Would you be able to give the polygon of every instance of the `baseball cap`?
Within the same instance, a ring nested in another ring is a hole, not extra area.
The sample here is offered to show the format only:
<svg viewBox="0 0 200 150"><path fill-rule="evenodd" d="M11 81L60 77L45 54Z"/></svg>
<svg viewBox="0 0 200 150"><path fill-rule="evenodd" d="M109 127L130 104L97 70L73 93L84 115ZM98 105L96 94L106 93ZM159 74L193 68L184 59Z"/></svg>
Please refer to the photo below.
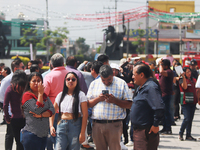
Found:
<svg viewBox="0 0 200 150"><path fill-rule="evenodd" d="M190 65L197 65L197 64L196 60L191 60L190 63Z"/></svg>
<svg viewBox="0 0 200 150"><path fill-rule="evenodd" d="M115 68L115 69L119 70L119 65L115 63L111 63L110 66L111 68Z"/></svg>

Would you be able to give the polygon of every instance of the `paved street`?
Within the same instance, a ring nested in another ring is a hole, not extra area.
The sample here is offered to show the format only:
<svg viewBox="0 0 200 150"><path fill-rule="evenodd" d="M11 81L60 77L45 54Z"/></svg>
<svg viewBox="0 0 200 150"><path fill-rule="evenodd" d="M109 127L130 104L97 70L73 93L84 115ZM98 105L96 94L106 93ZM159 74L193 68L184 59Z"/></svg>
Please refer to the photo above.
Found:
<svg viewBox="0 0 200 150"><path fill-rule="evenodd" d="M176 126L172 126L172 130L173 134L171 135L161 135L160 138L159 150L199 150L200 148L200 139L196 142L186 141L179 141L178 138L178 134L183 117L183 115L181 115L181 120L178 121ZM192 134L193 137L196 138L200 138L200 114L200 110L197 110L196 111L195 116L193 121ZM4 146L5 137L6 125L1 125L0 128L0 150L4 150L5 149ZM133 150L133 146L129 146L128 149L129 150ZM0 115L0 123L2 119L2 112ZM17 149L16 148L14 143L13 150ZM199 108L200 109L200 106L196 106ZM163 128L161 127L160 127L161 129ZM185 139L185 136L184 137Z"/></svg>

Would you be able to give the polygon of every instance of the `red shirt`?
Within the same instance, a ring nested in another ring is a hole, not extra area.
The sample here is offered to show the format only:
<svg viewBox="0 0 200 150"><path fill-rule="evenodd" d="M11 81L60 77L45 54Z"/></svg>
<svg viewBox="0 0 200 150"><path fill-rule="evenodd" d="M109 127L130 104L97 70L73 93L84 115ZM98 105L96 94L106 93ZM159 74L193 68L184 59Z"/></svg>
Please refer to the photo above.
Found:
<svg viewBox="0 0 200 150"><path fill-rule="evenodd" d="M197 102L197 98L195 85L196 83L196 79L194 78L192 78L192 80L186 78L187 85L187 89L183 89L181 85L179 84L181 96L180 99L180 103L183 104L189 104L187 103L196 104ZM187 99L187 101L191 99L193 102L186 102ZM193 96L193 100L192 98Z"/></svg>

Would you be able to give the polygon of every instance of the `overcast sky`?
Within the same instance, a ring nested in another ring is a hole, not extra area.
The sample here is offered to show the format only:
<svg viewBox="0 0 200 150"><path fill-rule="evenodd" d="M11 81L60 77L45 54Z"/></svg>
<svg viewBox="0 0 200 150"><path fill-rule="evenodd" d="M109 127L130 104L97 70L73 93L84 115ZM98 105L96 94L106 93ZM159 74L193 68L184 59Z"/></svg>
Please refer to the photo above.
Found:
<svg viewBox="0 0 200 150"><path fill-rule="evenodd" d="M104 28L96 28L97 22L90 22L76 21L64 19L64 15L73 16L72 14L95 14L101 12L108 12L108 9L103 9L108 7L113 8L115 7L115 0L48 0L49 20L49 25L51 28L55 28L55 26L66 26L70 32L69 37L73 40L75 40L79 37L83 37L86 39L86 43L90 45L94 44L94 46L97 47L100 45L95 45L97 41L98 42L102 42L103 38L103 34L102 29ZM46 0L0 0L0 11L3 10L6 14L6 20L11 20L11 18L16 18L19 12L23 12L27 19L45 18L46 14ZM129 10L135 8L146 5L146 0L117 0L117 11ZM200 0L195 0L195 11L200 13ZM114 9L110 9L111 13L116 11ZM67 25L63 24L67 21ZM58 18L59 15L62 18Z"/></svg>

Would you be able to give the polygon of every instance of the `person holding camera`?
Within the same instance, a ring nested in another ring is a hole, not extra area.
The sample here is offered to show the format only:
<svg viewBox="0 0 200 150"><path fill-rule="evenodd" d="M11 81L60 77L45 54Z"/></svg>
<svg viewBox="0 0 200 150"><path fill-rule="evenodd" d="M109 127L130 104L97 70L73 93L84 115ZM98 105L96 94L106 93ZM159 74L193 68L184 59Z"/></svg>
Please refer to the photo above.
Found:
<svg viewBox="0 0 200 150"><path fill-rule="evenodd" d="M93 130L92 134L93 140L96 146L96 149L101 150L107 150L109 146L109 150L121 150L120 141L121 141L122 129L122 120L125 118L126 114L126 108L130 108L132 105L132 97L130 93L129 95L129 90L128 86L125 81L121 79L114 76L113 77L113 72L111 67L108 65L105 65L101 66L99 71L100 77L92 82L89 87L89 89L87 95L88 101L88 105L89 107L93 107L92 112L93 126Z"/></svg>

